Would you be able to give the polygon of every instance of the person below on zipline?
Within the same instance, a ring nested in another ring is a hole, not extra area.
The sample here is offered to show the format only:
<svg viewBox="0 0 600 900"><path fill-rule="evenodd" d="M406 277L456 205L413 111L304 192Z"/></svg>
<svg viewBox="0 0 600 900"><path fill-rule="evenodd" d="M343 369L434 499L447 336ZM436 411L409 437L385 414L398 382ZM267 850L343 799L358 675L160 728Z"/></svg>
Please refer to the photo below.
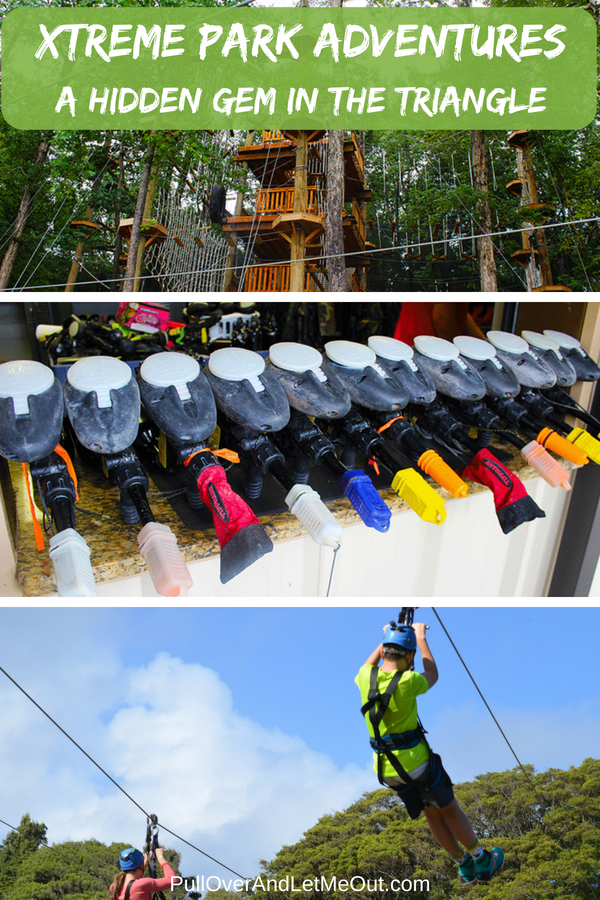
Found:
<svg viewBox="0 0 600 900"><path fill-rule="evenodd" d="M459 877L463 885L489 881L504 863L504 853L498 846L489 851L482 848L467 817L455 799L451 780L443 767L440 757L431 751L418 718L417 699L438 681L438 670L426 640L424 623L413 625L385 626L383 641L361 667L355 681L360 690L363 705L361 711L365 716L375 754L374 767L381 784L389 786L397 792L412 820L424 812L433 837L458 865ZM422 674L409 670L418 646L421 653L424 670Z"/></svg>
<svg viewBox="0 0 600 900"><path fill-rule="evenodd" d="M156 858L164 873L164 878L157 878L143 877L147 862L147 856L139 850L132 848L121 851L119 862L121 871L117 874L109 890L111 900L151 900L153 894L161 891L170 890L175 873L169 863L165 860L162 848L156 848Z"/></svg>

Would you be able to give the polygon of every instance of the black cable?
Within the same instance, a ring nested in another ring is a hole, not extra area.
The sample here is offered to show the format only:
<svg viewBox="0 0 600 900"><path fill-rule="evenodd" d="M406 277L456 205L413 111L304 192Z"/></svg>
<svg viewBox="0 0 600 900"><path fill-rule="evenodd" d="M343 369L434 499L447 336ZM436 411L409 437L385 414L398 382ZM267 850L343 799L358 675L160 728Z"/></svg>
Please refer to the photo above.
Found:
<svg viewBox="0 0 600 900"><path fill-rule="evenodd" d="M432 607L434 613L466 671L495 723L524 774L529 782L533 785L533 780L519 759L486 700L467 666L439 616L436 609Z"/></svg>
<svg viewBox="0 0 600 900"><path fill-rule="evenodd" d="M143 812L147 818L151 815L145 810L94 760L66 731L37 703L1 666L0 670L43 714L88 758L126 797L132 801L139 810Z"/></svg>
<svg viewBox="0 0 600 900"><path fill-rule="evenodd" d="M89 760L144 814L148 819L152 816L135 800L69 735L0 665L0 671L46 716ZM229 867L169 829L161 822L156 822L162 829L208 858L220 866L243 880L248 880L238 872Z"/></svg>
<svg viewBox="0 0 600 900"><path fill-rule="evenodd" d="M72 863L85 869L100 880L105 882L105 876L101 875L89 868L82 862L74 860L56 849L55 847L49 845L42 841L39 841L40 845L56 853L63 858ZM22 834L19 828L13 826L1 819L0 822L12 830L20 834Z"/></svg>

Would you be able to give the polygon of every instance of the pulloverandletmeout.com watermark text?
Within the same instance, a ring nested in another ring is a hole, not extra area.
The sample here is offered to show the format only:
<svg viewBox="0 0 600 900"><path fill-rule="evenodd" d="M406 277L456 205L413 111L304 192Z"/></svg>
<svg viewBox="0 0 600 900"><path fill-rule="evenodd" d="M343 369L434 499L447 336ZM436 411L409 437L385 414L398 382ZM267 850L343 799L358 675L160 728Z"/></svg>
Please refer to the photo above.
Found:
<svg viewBox="0 0 600 900"><path fill-rule="evenodd" d="M329 877L321 876L296 880L293 876L278 879L259 876L253 879L227 879L211 875L192 878L184 878L177 876L171 877L171 890L183 886L186 891L201 893L223 890L248 893L261 891L270 892L301 893L318 892L327 893L338 892L379 893L383 892L402 893L430 891L429 879L413 879L409 878L385 880L381 878L365 878L359 875L348 878Z"/></svg>

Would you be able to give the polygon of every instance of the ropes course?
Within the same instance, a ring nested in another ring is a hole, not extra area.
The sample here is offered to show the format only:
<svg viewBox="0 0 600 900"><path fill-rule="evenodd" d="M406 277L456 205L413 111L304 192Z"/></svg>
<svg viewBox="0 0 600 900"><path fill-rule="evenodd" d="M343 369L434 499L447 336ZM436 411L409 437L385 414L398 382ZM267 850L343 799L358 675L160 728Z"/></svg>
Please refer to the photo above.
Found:
<svg viewBox="0 0 600 900"><path fill-rule="evenodd" d="M222 288L222 277L229 248L226 240L201 223L201 218L192 206L182 206L179 196L162 189L156 194L154 216L168 230L167 240L150 244L146 252L146 264L150 275L159 281L161 290L171 292L219 292Z"/></svg>

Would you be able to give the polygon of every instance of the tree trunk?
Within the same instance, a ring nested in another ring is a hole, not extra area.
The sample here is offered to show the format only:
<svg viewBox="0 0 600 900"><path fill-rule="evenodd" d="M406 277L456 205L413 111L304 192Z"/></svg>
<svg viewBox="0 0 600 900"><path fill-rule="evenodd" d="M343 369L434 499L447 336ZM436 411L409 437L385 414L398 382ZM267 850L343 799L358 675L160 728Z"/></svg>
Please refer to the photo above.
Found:
<svg viewBox="0 0 600 900"><path fill-rule="evenodd" d="M154 165L151 170L148 188L146 194L143 213L143 219L150 219L156 191L158 176L158 166ZM134 277L134 285L133 290L139 292L142 288L142 281L141 276L143 268L145 245L145 240L140 240L138 247Z"/></svg>
<svg viewBox="0 0 600 900"><path fill-rule="evenodd" d="M110 288L113 292L118 291L119 267L120 259L122 248L122 237L118 234L118 230L121 214L121 197L123 189L125 173L125 156L122 147L119 157L119 173L115 205L115 247L113 256L112 277Z"/></svg>
<svg viewBox="0 0 600 900"><path fill-rule="evenodd" d="M132 227L128 250L126 269L122 287L122 292L133 292L135 282L135 271L139 246L142 239L142 230L143 216L155 149L154 140L148 148L142 170L136 205L133 218Z"/></svg>
<svg viewBox="0 0 600 900"><path fill-rule="evenodd" d="M497 272L492 238L487 236L492 230L492 216L490 204L487 196L477 201L476 209L479 228L483 236L477 238L477 245L480 273L481 290L485 292L497 292ZM489 173L487 148L483 131L471 131L471 140L473 171L473 182L475 190L484 194L489 195Z"/></svg>
<svg viewBox="0 0 600 900"><path fill-rule="evenodd" d="M327 258L328 290L334 292L341 292L346 290L346 271L345 267L343 225L342 219L344 206L344 131L329 131L326 180L327 196L326 231L325 250ZM330 7L342 7L342 0L330 0Z"/></svg>
<svg viewBox="0 0 600 900"><path fill-rule="evenodd" d="M299 130L296 137L296 165L294 177L294 204L293 209L294 213L307 214L307 175L308 153L308 132ZM304 292L306 284L305 244L306 236L303 227L295 224L291 235L290 258L290 279L289 288L290 292Z"/></svg>
<svg viewBox="0 0 600 900"><path fill-rule="evenodd" d="M83 258L86 244L85 240L78 242L73 258L67 281L65 288L65 292L73 292L75 288L75 284L77 280L78 274L83 263ZM91 191L92 195L99 187L102 181L104 170L106 167L106 162L103 157L97 162L97 173L94 180ZM107 132L105 139L103 150L108 156L110 149L112 138L112 132ZM94 213L92 206L88 205L84 218L87 221L92 222Z"/></svg>
<svg viewBox="0 0 600 900"><path fill-rule="evenodd" d="M31 205L33 197L33 189L32 184L27 184L24 191L14 225L14 229L0 267L0 290L5 290L8 285L16 258L31 209ZM34 176L31 181L35 181L38 174L47 159L50 143L42 139L39 144L34 163Z"/></svg>
<svg viewBox="0 0 600 900"><path fill-rule="evenodd" d="M327 183L326 248L328 279L328 291L338 292L346 290L346 274L344 252L343 221L344 197L344 133L340 131L330 131L327 158Z"/></svg>

